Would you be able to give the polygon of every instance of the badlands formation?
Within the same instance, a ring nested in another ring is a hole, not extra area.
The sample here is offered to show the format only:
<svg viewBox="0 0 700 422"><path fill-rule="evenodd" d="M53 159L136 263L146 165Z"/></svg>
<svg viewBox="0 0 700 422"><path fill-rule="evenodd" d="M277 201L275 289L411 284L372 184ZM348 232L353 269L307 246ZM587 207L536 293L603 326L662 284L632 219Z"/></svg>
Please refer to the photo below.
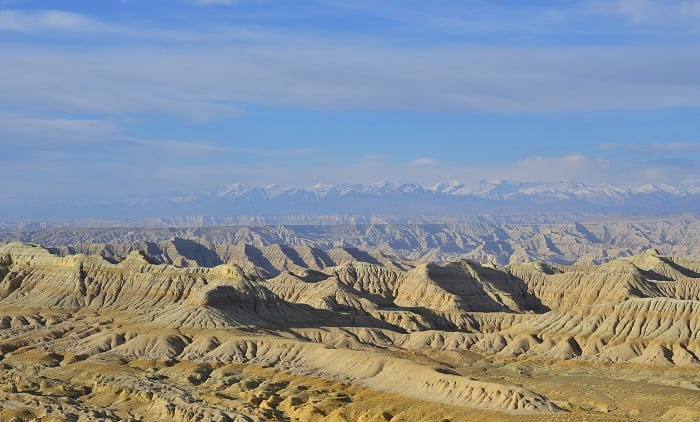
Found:
<svg viewBox="0 0 700 422"><path fill-rule="evenodd" d="M61 253L97 253L110 258L122 259L133 249L143 250L160 262L179 264L179 256L199 266L214 266L238 259L241 252L231 245L249 245L246 255L266 254L265 249L277 245L304 246L325 251L349 245L360 249L423 262L468 259L483 263L490 262L500 265L532 261L562 264L601 264L616 257L640 254L652 247L665 255L680 256L700 261L700 218L696 215L677 216L649 217L623 220L609 215L599 222L540 224L520 224L477 222L454 224L361 224L225 226L150 227L146 228L120 227L87 228L75 227L53 227L0 232L0 244L17 240L59 249ZM195 218L191 223L203 223Z"/></svg>
<svg viewBox="0 0 700 422"><path fill-rule="evenodd" d="M615 259L600 265L569 265L536 263L482 264L465 259L437 264L396 258L385 253L338 247L323 251L306 245L284 246L228 245L184 255L176 248L90 245L49 249L26 243L8 242L0 250L0 420L158 420L191 421L328 420L440 421L489 420L541 421L700 420L700 263L663 255L655 250Z"/></svg>

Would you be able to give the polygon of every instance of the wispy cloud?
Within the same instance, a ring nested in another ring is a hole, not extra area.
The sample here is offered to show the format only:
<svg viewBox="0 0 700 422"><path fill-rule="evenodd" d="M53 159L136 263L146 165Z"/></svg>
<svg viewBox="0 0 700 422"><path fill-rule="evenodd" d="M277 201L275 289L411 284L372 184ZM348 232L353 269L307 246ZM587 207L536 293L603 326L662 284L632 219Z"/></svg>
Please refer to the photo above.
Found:
<svg viewBox="0 0 700 422"><path fill-rule="evenodd" d="M144 147L158 151L164 155L173 156L171 155L182 156L208 156L217 153L222 153L225 149L208 141L188 141L160 139L148 139L123 136L118 140L137 147Z"/></svg>
<svg viewBox="0 0 700 422"><path fill-rule="evenodd" d="M6 103L65 110L110 113L160 113L201 120L235 116L241 112L236 104L254 103L273 105L332 109L347 108L513 112L562 111L626 108L639 109L678 106L700 106L700 70L700 58L695 50L668 50L554 48L527 50L508 48L426 48L407 51L374 44L351 46L317 40L296 45L291 39L288 44L280 45L263 43L246 46L204 48L183 46L176 52L145 48L63 51L59 49L0 47L4 62L0 70L0 94Z"/></svg>
<svg viewBox="0 0 700 422"><path fill-rule="evenodd" d="M239 154L253 156L262 159L279 159L298 158L302 157L306 158L316 156L322 156L323 153L313 148L275 148L277 149L234 146L230 146L225 148L226 151L232 154Z"/></svg>
<svg viewBox="0 0 700 422"><path fill-rule="evenodd" d="M405 30L470 36L498 33L505 34L514 33L537 33L554 31L565 14L565 10L560 10L553 7L529 7L524 3L517 11L510 7L499 6L496 2L444 2L402 1L387 0L379 2L368 0L315 0L320 4L346 11L363 13L381 18L389 22L400 25Z"/></svg>
<svg viewBox="0 0 700 422"><path fill-rule="evenodd" d="M439 162L436 159L427 157L420 157L422 158L417 158L409 162L409 165L414 166L426 166L435 165Z"/></svg>
<svg viewBox="0 0 700 422"><path fill-rule="evenodd" d="M577 153L561 156L534 156L519 161L509 168L500 168L499 172L506 175L503 179L531 181L559 181L563 180L596 183L600 183L607 180L620 179L620 175L612 162L606 159L591 157Z"/></svg>
<svg viewBox="0 0 700 422"><path fill-rule="evenodd" d="M681 23L694 24L700 21L700 0L694 0L593 0L585 3L585 9L588 13L621 17L631 24L677 24Z"/></svg>
<svg viewBox="0 0 700 422"><path fill-rule="evenodd" d="M612 150L616 149L639 153L672 153L676 154L680 153L700 151L700 142L669 142L667 143L637 144L626 144L608 143L600 145L600 149L607 150Z"/></svg>
<svg viewBox="0 0 700 422"><path fill-rule="evenodd" d="M369 162L376 163L385 161L386 157L380 154L366 154L360 157L360 161L365 162Z"/></svg>
<svg viewBox="0 0 700 422"><path fill-rule="evenodd" d="M675 169L697 169L698 167L697 162L693 160L685 158L675 157L677 158L670 158L651 160L645 162L645 165L664 168Z"/></svg>
<svg viewBox="0 0 700 422"><path fill-rule="evenodd" d="M652 182L679 185L697 178L697 168L693 162L649 162L637 164L577 154L554 156L534 156L515 161L503 161L497 164L480 164L466 165L444 161L407 166L405 162L369 161L360 157L356 160L311 160L305 163L302 172L285 156L269 157L265 160L238 160L235 164L226 161L198 160L198 156L213 156L242 154L234 147L223 147L203 141L185 141L132 139L131 143L110 152L130 156L130 160L110 160L106 155L77 157L60 150L40 150L24 161L4 162L0 169L0 175L14 175L16 182L3 188L3 193L10 195L29 191L39 196L51 193L72 192L76 182L80 185L82 194L103 195L144 194L182 189L201 189L236 181L255 186L277 183L295 186L302 186L317 183L372 183L384 180L421 183L427 185L448 180L458 180L476 187L479 180L511 180L529 182L547 182L570 181L593 184L602 183L636 186ZM50 186L40 183L48 178L53 181ZM90 180L81 183L86 174L90 174ZM103 191L106 185L111 186L109 193ZM119 180L119 185L108 182Z"/></svg>
<svg viewBox="0 0 700 422"><path fill-rule="evenodd" d="M4 149L4 161L20 163L27 159L40 161L47 160L53 162L60 160L67 162L88 157L108 157L112 159L123 159L129 157L131 162L140 156L152 158L156 152L163 156L177 156L186 157L211 155L223 152L224 148L210 141L200 140L152 139L127 135L121 127L110 120L57 118L53 117L41 117L11 114L0 114L0 144Z"/></svg>
<svg viewBox="0 0 700 422"><path fill-rule="evenodd" d="M282 39L284 35L272 29L240 24L233 25L222 24L182 27L172 27L158 22L145 24L140 23L109 22L88 15L58 10L47 10L29 11L0 9L0 32L29 33L49 37L59 34L68 34L74 36L89 34L93 35L92 42L113 45L131 41L142 43L195 43L200 44L225 42L236 43L275 39Z"/></svg>
<svg viewBox="0 0 700 422"><path fill-rule="evenodd" d="M0 144L19 143L25 146L38 145L60 145L86 143L97 143L111 140L120 133L116 125L109 120L97 119L52 118L12 114L0 114Z"/></svg>
<svg viewBox="0 0 700 422"><path fill-rule="evenodd" d="M107 30L111 28L110 26L92 19L85 15L57 10L49 10L34 12L28 12L13 10L0 10L0 30L11 31L22 31L20 32L55 30L81 32L86 31Z"/></svg>
<svg viewBox="0 0 700 422"><path fill-rule="evenodd" d="M657 108L700 106L700 57L695 46L683 48L614 46L610 47L524 47L430 44L407 48L355 34L329 36L280 28L215 25L205 28L148 27L103 22L86 15L62 11L26 11L1 10L0 30L23 31L85 31L109 34L108 40L138 37L138 44L85 46L77 50L38 42L19 46L0 43L0 95L5 103L41 109L122 114L147 113L166 114L199 121L234 117L241 113L238 104L256 104L331 109L353 108L446 111L530 112ZM399 2L381 3L360 1L318 0L333 7L371 9L399 20L420 20L423 6L413 10ZM468 7L450 15L451 8L433 7L431 16L446 25L441 19L474 18ZM675 7L694 10L699 1L674 2ZM162 47L162 40L178 41L177 48ZM452 22L456 27L475 28L470 22ZM532 13L545 14L541 9Z"/></svg>
<svg viewBox="0 0 700 422"><path fill-rule="evenodd" d="M283 129L266 131L264 125L286 124L295 117L283 116L284 110L312 112L315 118L350 119L361 113L420 111L456 113L488 112L488 119L548 119L563 112L655 109L700 106L700 58L695 37L674 44L627 37L624 27L619 42L609 42L591 22L602 22L611 27L672 24L690 33L700 1L672 0L664 11L660 1L620 0L609 2L574 1L559 10L527 5L506 10L492 2L351 1L321 0L327 7L308 2L301 12L291 7L251 8L243 19L238 9L194 7L266 3L258 0L188 0L177 3L167 17L129 22L96 14L49 10L0 10L0 58L0 104L0 145L4 146L0 178L15 180L18 186L3 186L2 194L11 189L49 189L43 181L78 185L88 171L96 193L124 178L131 184L120 189L144 192L182 186L194 188L237 179L255 185L266 183L351 183L384 180L434 182L455 179L467 181L482 179L612 181L619 183L684 180L698 169L679 161L636 163L653 158L651 154L682 154L700 151L699 142L671 142L642 145L608 144L593 152L582 146L583 154L568 154L565 145L522 160L499 158L485 165L462 157L451 162L443 147L461 138L459 130L436 130L436 149L410 147L396 156L378 144L384 135L401 139L414 122L394 131L378 131L346 148L331 145L338 126L310 123L289 132L289 144L264 138L287 136ZM579 28L569 22L580 18L598 38L592 43L575 33ZM305 139L304 130L329 139L328 145ZM625 154L604 153L606 149L650 154L641 158ZM668 139L693 139L680 130L668 132ZM333 18L353 23L331 29ZM178 18L192 12L199 17L185 23ZM121 123L134 117L143 121L132 126ZM346 139L356 134L350 129L337 138ZM24 154L6 154L8 145L20 152ZM191 135L179 138L177 128ZM568 35L549 38L541 33ZM22 1L2 8L21 7ZM489 156L480 146L479 157ZM245 139L257 127L264 129ZM142 136L138 132L163 135Z"/></svg>

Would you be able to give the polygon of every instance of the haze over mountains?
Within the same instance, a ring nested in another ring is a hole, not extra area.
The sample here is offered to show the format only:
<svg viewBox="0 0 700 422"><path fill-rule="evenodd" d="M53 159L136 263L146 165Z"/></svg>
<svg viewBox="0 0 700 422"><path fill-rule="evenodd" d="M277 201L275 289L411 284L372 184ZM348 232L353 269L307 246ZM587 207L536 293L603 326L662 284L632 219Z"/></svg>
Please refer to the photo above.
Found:
<svg viewBox="0 0 700 422"><path fill-rule="evenodd" d="M18 240L60 249L65 253L99 254L107 258L121 259L134 249L146 251L159 262L181 265L217 265L233 259L239 264L250 262L262 268L271 268L265 261L307 262L301 267L314 268L316 259L299 258L309 254L321 256L321 261L334 261L326 255L332 250L355 248L398 258L425 261L442 261L464 258L503 265L516 262L539 261L564 264L583 263L602 263L623 256L638 254L651 247L656 248L666 254L700 260L700 221L696 215L581 223L523 224L476 222L456 224L333 224L319 225L178 227L28 228L0 233L0 243ZM198 219L182 219L193 223Z"/></svg>
<svg viewBox="0 0 700 422"><path fill-rule="evenodd" d="M425 420L543 421L639 420L694 421L700 419L700 307L700 221L697 214L650 213L643 202L673 211L698 199L694 190L651 185L637 189L573 184L492 184L477 192L455 183L429 187L416 185L316 186L308 189L248 188L241 185L167 199L169 206L249 206L248 210L299 208L367 204L400 208L394 215L255 215L248 226L245 216L126 218L9 222L0 234L0 419L32 420L48 416L77 420L156 420L191 421L338 420L404 421ZM476 204L555 206L559 215L547 210L460 216L469 222L443 223L455 217L438 212ZM326 223L311 225L264 225L275 219L292 219L296 216ZM439 210L427 216L401 209L402 203ZM645 212L627 216L620 210L638 203ZM391 219L417 220L421 223L385 224Z"/></svg>
<svg viewBox="0 0 700 422"><path fill-rule="evenodd" d="M610 184L589 185L574 182L540 183L505 181L481 181L475 188L455 180L431 185L423 185L412 183L381 182L367 185L355 184L324 185L318 184L304 188L273 185L262 187L251 187L236 183L224 188L181 195L171 195L169 200L174 203L186 205L210 202L223 205L228 201L236 205L254 207L262 205L267 201L278 202L289 207L294 205L310 207L297 212L304 214L313 214L314 206L319 206L328 213L343 211L347 212L384 214L402 213L410 216L411 211L429 213L431 206L436 206L435 213L449 213L449 205L471 205L476 210L502 207L502 212L515 211L516 206L529 205L525 210L540 211L547 210L548 201L557 201L561 211L576 210L575 206L583 206L591 210L664 211L677 211L696 203L686 205L685 201L698 201L700 197L700 185L682 188L665 184L645 184L635 188L617 186ZM434 200L426 204L414 204L410 206L402 202L411 200ZM353 208L349 201L360 201Z"/></svg>
<svg viewBox="0 0 700 422"><path fill-rule="evenodd" d="M342 184L334 185L318 184L307 187L286 187L279 185L256 187L235 183L224 187L195 191L127 197L119 199L88 200L80 197L56 197L51 200L32 198L30 193L22 197L3 198L3 217L7 220L93 218L141 218L195 216L228 216L228 223L241 224L249 223L282 224L288 223L315 224L346 222L401 222L431 219L436 222L449 218L465 221L486 214L504 215L543 214L637 214L694 212L700 208L700 185L673 186L666 184L646 184L634 187L605 184L590 185L572 182L542 183L503 181L483 181L474 186L454 181L431 185L385 182L366 185L356 184Z"/></svg>

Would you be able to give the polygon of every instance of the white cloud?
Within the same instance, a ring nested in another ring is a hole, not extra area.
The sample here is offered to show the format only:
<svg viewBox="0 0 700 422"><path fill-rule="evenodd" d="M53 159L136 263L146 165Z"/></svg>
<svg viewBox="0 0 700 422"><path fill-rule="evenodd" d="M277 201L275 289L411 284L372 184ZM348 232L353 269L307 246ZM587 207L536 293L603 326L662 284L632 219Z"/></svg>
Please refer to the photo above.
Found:
<svg viewBox="0 0 700 422"><path fill-rule="evenodd" d="M677 24L681 23L696 24L700 19L700 0L593 0L586 3L585 9L588 13L603 15L619 16L632 24Z"/></svg>
<svg viewBox="0 0 700 422"><path fill-rule="evenodd" d="M700 151L700 142L671 142L669 143L656 143L648 145L640 145L631 147L633 151L653 153L661 152L666 153L680 153L696 151Z"/></svg>
<svg viewBox="0 0 700 422"><path fill-rule="evenodd" d="M547 182L568 181L579 182L589 184L610 183L616 185L638 187L647 183L666 183L676 186L685 184L697 171L696 167L686 162L682 166L676 165L671 165L667 162L648 162L642 163L588 156L581 154L571 154L560 156L534 156L516 162L511 165L501 165L491 168L481 168L481 179L499 179L534 182Z"/></svg>
<svg viewBox="0 0 700 422"><path fill-rule="evenodd" d="M71 31L79 32L86 31L104 30L109 27L84 15L68 12L56 10L47 10L35 12L27 12L11 10L0 10L0 30L13 31L43 31L48 30Z"/></svg>
<svg viewBox="0 0 700 422"><path fill-rule="evenodd" d="M208 156L214 154L224 152L222 148L208 141L199 141L195 140L191 141L156 139L147 139L124 136L118 139L121 141L141 149L143 147L160 152L164 155L177 156Z"/></svg>
<svg viewBox="0 0 700 422"><path fill-rule="evenodd" d="M413 160L409 162L409 165L416 166L432 166L438 164L438 162L436 159L427 157L421 157L423 158L418 158Z"/></svg>
<svg viewBox="0 0 700 422"><path fill-rule="evenodd" d="M675 154L689 152L700 151L700 142L669 142L667 143L637 144L626 144L608 143L600 145L600 149L607 150L619 149L632 152L645 153L673 153Z"/></svg>
<svg viewBox="0 0 700 422"><path fill-rule="evenodd" d="M295 180L289 179L289 169L277 164L265 166L236 167L236 180L241 180L247 183L279 183L281 179L292 185L304 185L320 181L324 183L372 183L384 180L391 180L399 182L416 182L428 185L449 180L457 180L473 184L481 180L493 180L498 179L537 182L542 181L549 182L566 180L593 183L611 182L630 183L636 175L626 174L630 169L622 164L599 158L589 157L579 154L560 156L535 156L513 162L502 162L498 164L475 164L467 165L440 161L438 166L436 160L418 162L422 165L406 165L402 163L383 161L373 165L362 159L355 162L313 163L306 164L304 173L295 174ZM229 171L222 167L221 172Z"/></svg>
<svg viewBox="0 0 700 422"><path fill-rule="evenodd" d="M570 155L547 157L549 156L535 156L519 161L509 169L500 169L506 175L498 178L522 181L581 181L599 183L608 180L619 179L619 175L613 176L618 171L610 161L599 158L591 158L581 154L570 154Z"/></svg>
<svg viewBox="0 0 700 422"><path fill-rule="evenodd" d="M59 33L84 35L89 33L95 36L94 41L111 43L137 40L142 43L156 42L189 43L225 42L233 43L257 41L284 36L271 31L255 27L221 25L206 25L199 28L195 26L189 29L155 26L151 23L138 25L128 24L110 23L82 14L57 10L24 11L0 9L0 32L7 31L26 33Z"/></svg>
<svg viewBox="0 0 700 422"><path fill-rule="evenodd" d="M116 124L109 120L97 120L44 117L10 114L0 114L0 145L3 149L2 161L30 168L47 164L63 163L66 168L81 167L85 161L108 159L125 161L135 167L140 166L136 162L142 159L149 160L160 157L209 157L222 153L225 149L217 143L204 140L158 139L129 136Z"/></svg>
<svg viewBox="0 0 700 422"><path fill-rule="evenodd" d="M398 23L414 31L458 35L477 35L481 37L487 34L517 32L531 34L555 29L564 19L565 10L551 7L500 7L494 2L443 2L392 0L314 0L325 6L347 11L364 13Z"/></svg>
<svg viewBox="0 0 700 422"><path fill-rule="evenodd" d="M156 48L128 48L69 51L53 48L0 46L3 64L0 68L0 95L6 104L79 112L118 113L160 113L201 120L236 116L240 111L236 105L246 103L330 109L349 108L513 112L566 111L626 108L641 109L700 105L700 59L695 49L667 49L651 50L628 48L593 49L567 48L514 49L510 48L426 48L406 50L376 44L342 45L332 42L291 39L285 43L254 43L250 45L205 48L198 45L183 45L175 51Z"/></svg>
<svg viewBox="0 0 700 422"><path fill-rule="evenodd" d="M58 141L74 143L97 142L111 140L120 132L113 122L107 120L93 119L48 118L13 114L0 114L0 144L7 142L14 142L18 140L26 145L28 143L54 143Z"/></svg>
<svg viewBox="0 0 700 422"><path fill-rule="evenodd" d="M476 187L480 180L510 180L528 182L548 182L571 181L591 184L606 183L634 186L650 183L682 184L697 178L697 167L686 163L682 167L675 163L630 163L577 154L558 156L533 156L519 161L477 164L460 164L441 159L440 165L407 166L404 162L369 160L360 157L354 161L337 158L319 159L316 153L310 153L304 158L303 171L299 171L299 160L289 160L282 155L261 160L240 159L253 153L265 157L265 152L201 141L132 139L112 149L94 149L94 153L75 156L62 150L37 150L33 155L22 160L14 160L5 156L1 157L0 176L12 177L16 182L3 188L3 194L18 194L29 191L38 196L54 193L75 193L74 186L79 185L83 194L104 195L143 194L181 189L188 190L205 188L231 181L237 181L253 186L261 186L274 183L296 186L304 186L316 183L372 183L384 180L419 183L429 185L450 180L457 180ZM198 156L228 157L221 161L205 159L199 161ZM80 182L86 173L91 175L85 186ZM48 177L53 182L49 185L43 183ZM110 186L110 192L104 192L104 186ZM298 154L292 149L288 154Z"/></svg>
<svg viewBox="0 0 700 422"><path fill-rule="evenodd" d="M0 98L12 107L25 106L47 110L106 113L157 113L199 120L233 117L241 112L236 105L246 103L331 109L347 108L514 112L570 111L700 106L700 59L696 48L632 47L508 47L444 46L400 47L357 36L324 37L257 27L216 27L184 30L108 24L84 15L60 11L25 12L0 10L0 29L19 31L97 31L112 41L115 35L138 40L139 44L110 44L76 49L30 42L21 46L0 43ZM695 11L700 1L673 2L676 7ZM177 42L177 48L160 43L164 40ZM378 7L368 3L361 7ZM230 0L199 0L205 2Z"/></svg>

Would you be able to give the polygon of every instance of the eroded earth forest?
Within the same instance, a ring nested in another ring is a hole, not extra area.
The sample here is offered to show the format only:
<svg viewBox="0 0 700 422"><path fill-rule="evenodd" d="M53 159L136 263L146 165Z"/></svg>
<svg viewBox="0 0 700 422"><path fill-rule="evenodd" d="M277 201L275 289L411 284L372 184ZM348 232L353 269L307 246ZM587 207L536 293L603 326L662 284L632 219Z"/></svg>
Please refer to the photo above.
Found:
<svg viewBox="0 0 700 422"><path fill-rule="evenodd" d="M0 420L158 420L193 421L330 420L444 421L479 420L585 421L600 420L700 420L700 262L693 261L693 252L670 256L656 249L615 251L618 256L595 255L595 263L530 260L527 256L507 262L446 257L435 251L431 261L427 245L419 257L400 256L390 251L329 244L328 249L290 236L291 244L218 241L194 236L157 239L114 237L100 243L96 233L50 232L27 234L23 242L9 241L0 247ZM596 250L570 235L564 257ZM43 247L27 238L41 236Z"/></svg>

